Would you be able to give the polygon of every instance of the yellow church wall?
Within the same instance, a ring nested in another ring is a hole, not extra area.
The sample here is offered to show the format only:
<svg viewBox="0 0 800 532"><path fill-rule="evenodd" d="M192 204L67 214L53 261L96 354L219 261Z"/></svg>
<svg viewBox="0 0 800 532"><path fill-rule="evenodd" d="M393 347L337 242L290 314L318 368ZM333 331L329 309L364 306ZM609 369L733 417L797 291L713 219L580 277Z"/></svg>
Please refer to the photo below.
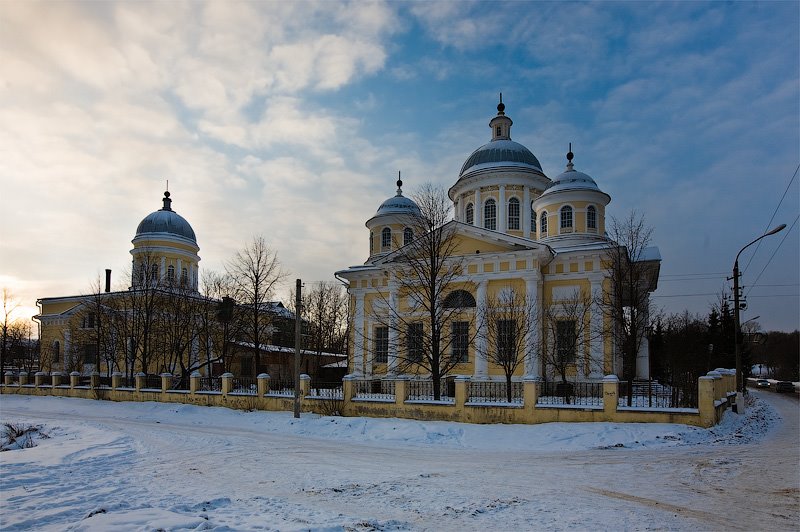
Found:
<svg viewBox="0 0 800 532"><path fill-rule="evenodd" d="M80 304L80 301L71 300L69 301L63 301L49 302L46 300L42 300L41 305L41 315L47 315L60 314L74 308Z"/></svg>
<svg viewBox="0 0 800 532"><path fill-rule="evenodd" d="M480 254L496 252L505 252L509 251L509 247L506 245L492 243L468 237L459 238L453 254L457 256L461 255L466 256L476 255L476 251L480 251Z"/></svg>

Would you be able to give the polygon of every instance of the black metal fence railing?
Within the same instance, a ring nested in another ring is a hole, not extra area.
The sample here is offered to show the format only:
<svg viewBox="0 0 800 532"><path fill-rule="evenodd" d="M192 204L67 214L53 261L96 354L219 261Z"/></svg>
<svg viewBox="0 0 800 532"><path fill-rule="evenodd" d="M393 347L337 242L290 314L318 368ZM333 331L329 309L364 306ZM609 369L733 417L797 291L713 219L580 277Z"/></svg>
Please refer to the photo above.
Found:
<svg viewBox="0 0 800 532"><path fill-rule="evenodd" d="M119 387L124 388L134 388L135 386L135 377L131 376L121 376L119 382Z"/></svg>
<svg viewBox="0 0 800 532"><path fill-rule="evenodd" d="M102 376L102 374L99 378L99 387L104 388L111 388L112 386L112 377L108 376Z"/></svg>
<svg viewBox="0 0 800 532"><path fill-rule="evenodd" d="M294 380L288 379L276 379L270 380L269 389L269 394L274 395L290 396L294 396L295 384Z"/></svg>
<svg viewBox="0 0 800 532"><path fill-rule="evenodd" d="M162 379L160 375L148 375L144 377L143 389L154 389L161 390L162 386Z"/></svg>
<svg viewBox="0 0 800 532"><path fill-rule="evenodd" d="M435 396L434 391L434 384L432 380L412 380L407 382L408 400L434 400ZM443 401L453 402L455 394L455 383L453 379L441 379L440 400Z"/></svg>
<svg viewBox="0 0 800 532"><path fill-rule="evenodd" d="M222 388L222 381L221 377L201 377L199 380L198 391L217 392L221 392Z"/></svg>
<svg viewBox="0 0 800 532"><path fill-rule="evenodd" d="M395 382L391 380L372 379L374 380L359 380L353 381L353 389L354 397L362 399L370 399L395 400Z"/></svg>
<svg viewBox="0 0 800 532"><path fill-rule="evenodd" d="M507 386L507 382L487 381L475 381L469 383L469 402L477 402L502 403L509 402ZM511 403L519 404L523 404L523 383L519 382L511 382Z"/></svg>
<svg viewBox="0 0 800 532"><path fill-rule="evenodd" d="M603 406L603 392L602 383L598 382L576 382L546 381L541 383L537 403L541 405L566 405L589 406Z"/></svg>
<svg viewBox="0 0 800 532"><path fill-rule="evenodd" d="M679 381L669 385L660 384L656 381L633 381L632 394L629 394L629 383L625 381L619 383L618 406L647 409L654 408L658 409L667 408L698 408L697 384L692 385L688 382L684 384Z"/></svg>
<svg viewBox="0 0 800 532"><path fill-rule="evenodd" d="M341 381L325 382L319 381L321 382L313 382L309 392L309 396L312 397L334 399L343 399L343 387Z"/></svg>
<svg viewBox="0 0 800 532"><path fill-rule="evenodd" d="M256 395L258 394L258 388L257 379L249 377L244 377L240 378L232 378L232 392L234 393Z"/></svg>

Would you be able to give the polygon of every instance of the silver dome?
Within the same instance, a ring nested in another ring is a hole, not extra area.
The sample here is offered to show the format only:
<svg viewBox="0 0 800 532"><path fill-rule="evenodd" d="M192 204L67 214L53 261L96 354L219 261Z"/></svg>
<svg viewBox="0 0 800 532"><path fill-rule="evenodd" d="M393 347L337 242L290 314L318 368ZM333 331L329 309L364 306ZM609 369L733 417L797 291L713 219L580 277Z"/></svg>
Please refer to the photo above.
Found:
<svg viewBox="0 0 800 532"><path fill-rule="evenodd" d="M420 215L421 212L417 204L411 199L399 194L386 200L381 204L374 216L378 216L390 214L407 214Z"/></svg>
<svg viewBox="0 0 800 532"><path fill-rule="evenodd" d="M164 204L163 208L150 214L143 219L138 226L136 232L136 237L154 233L167 233L188 239L197 245L195 233L188 221L171 209L171 200L169 197L169 192L165 192L165 196L163 200Z"/></svg>
<svg viewBox="0 0 800 532"><path fill-rule="evenodd" d="M540 163L530 150L521 144L510 140L501 140L497 139L490 142L476 149L467 159L463 165L459 175L462 176L470 170L488 168L502 166L515 166L532 168L541 172L542 170Z"/></svg>
<svg viewBox="0 0 800 532"><path fill-rule="evenodd" d="M572 190L591 190L601 192L595 181L588 174L574 170L571 161L567 166L567 170L553 179L551 184L547 188L542 195L543 196L557 192Z"/></svg>

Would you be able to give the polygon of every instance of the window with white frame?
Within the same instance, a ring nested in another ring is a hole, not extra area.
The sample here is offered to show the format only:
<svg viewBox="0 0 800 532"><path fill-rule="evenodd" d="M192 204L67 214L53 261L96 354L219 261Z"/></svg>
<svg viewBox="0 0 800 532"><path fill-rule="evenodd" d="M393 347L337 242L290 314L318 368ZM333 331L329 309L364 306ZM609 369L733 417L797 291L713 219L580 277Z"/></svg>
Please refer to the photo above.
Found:
<svg viewBox="0 0 800 532"><path fill-rule="evenodd" d="M542 236L546 236L548 232L548 227L547 214L546 210L541 213L540 220L540 231Z"/></svg>
<svg viewBox="0 0 800 532"><path fill-rule="evenodd" d="M496 204L494 199L488 199L484 205L484 226L486 229L495 230L497 225L496 222Z"/></svg>
<svg viewBox="0 0 800 532"><path fill-rule="evenodd" d="M560 211L560 229L572 229L573 225L573 211L572 207L568 206L563 206Z"/></svg>
<svg viewBox="0 0 800 532"><path fill-rule="evenodd" d="M496 320L495 324L496 328L497 349L498 361L514 363L517 355L516 344L516 320L505 320Z"/></svg>
<svg viewBox="0 0 800 532"><path fill-rule="evenodd" d="M383 228L381 235L381 244L382 250L386 250L390 248L391 244L391 232L390 228Z"/></svg>
<svg viewBox="0 0 800 532"><path fill-rule="evenodd" d="M520 205L518 199L511 197L508 202L508 230L520 230Z"/></svg>
<svg viewBox="0 0 800 532"><path fill-rule="evenodd" d="M151 270L150 279L151 283L156 283L159 279L159 268L157 264L153 264L152 266L151 264Z"/></svg>
<svg viewBox="0 0 800 532"><path fill-rule="evenodd" d="M452 350L451 355L453 362L462 363L468 362L469 328L469 322L465 321L454 321L452 324L452 333L451 344Z"/></svg>
<svg viewBox="0 0 800 532"><path fill-rule="evenodd" d="M421 362L423 358L423 324L418 322L409 324L407 332L406 342L408 354L408 360L415 362Z"/></svg>
<svg viewBox="0 0 800 532"><path fill-rule="evenodd" d="M413 230L410 228L405 228L403 234L403 245L407 245L411 243L413 239Z"/></svg>
<svg viewBox="0 0 800 532"><path fill-rule="evenodd" d="M175 269L173 265L169 265L167 269L167 278L169 282L169 283L173 283L175 280Z"/></svg>
<svg viewBox="0 0 800 532"><path fill-rule="evenodd" d="M188 285L188 269L184 267L181 271L181 286L185 286L184 287Z"/></svg>
<svg viewBox="0 0 800 532"><path fill-rule="evenodd" d="M576 353L576 322L573 320L563 320L556 323L556 352L558 359L561 364L570 364L575 363Z"/></svg>
<svg viewBox="0 0 800 532"><path fill-rule="evenodd" d="M371 231L369 237L370 241L369 242L369 246L370 254L371 256L374 252L374 232Z"/></svg>
<svg viewBox="0 0 800 532"><path fill-rule="evenodd" d="M375 327L374 348L375 357L374 360L377 363L388 363L388 327L384 326Z"/></svg>
<svg viewBox="0 0 800 532"><path fill-rule="evenodd" d="M587 209L587 230L597 230L596 210L594 206L589 206Z"/></svg>
<svg viewBox="0 0 800 532"><path fill-rule="evenodd" d="M474 222L474 207L472 203L468 203L466 207L466 223L472 225Z"/></svg>

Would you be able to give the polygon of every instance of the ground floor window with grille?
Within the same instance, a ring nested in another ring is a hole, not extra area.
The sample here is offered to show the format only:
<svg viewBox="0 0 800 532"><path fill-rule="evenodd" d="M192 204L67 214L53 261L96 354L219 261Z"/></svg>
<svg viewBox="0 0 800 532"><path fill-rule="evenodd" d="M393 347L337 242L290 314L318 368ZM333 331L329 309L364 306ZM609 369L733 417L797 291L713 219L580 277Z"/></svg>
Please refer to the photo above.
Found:
<svg viewBox="0 0 800 532"><path fill-rule="evenodd" d="M388 363L388 327L381 326L375 328L374 346L375 360L376 363Z"/></svg>
<svg viewBox="0 0 800 532"><path fill-rule="evenodd" d="M498 360L503 361L513 361L516 357L516 341L515 334L516 324L514 320L497 320L495 324L496 328L497 348Z"/></svg>
<svg viewBox="0 0 800 532"><path fill-rule="evenodd" d="M408 327L406 342L408 350L408 359L412 361L422 361L423 355L423 323L411 323Z"/></svg>
<svg viewBox="0 0 800 532"><path fill-rule="evenodd" d="M452 351L452 360L459 363L464 363L468 362L469 328L469 322L465 321L457 321L452 323L452 337L451 341Z"/></svg>
<svg viewBox="0 0 800 532"><path fill-rule="evenodd" d="M562 363L575 363L576 323L574 320L563 320L557 322L556 337L556 349L558 360Z"/></svg>

